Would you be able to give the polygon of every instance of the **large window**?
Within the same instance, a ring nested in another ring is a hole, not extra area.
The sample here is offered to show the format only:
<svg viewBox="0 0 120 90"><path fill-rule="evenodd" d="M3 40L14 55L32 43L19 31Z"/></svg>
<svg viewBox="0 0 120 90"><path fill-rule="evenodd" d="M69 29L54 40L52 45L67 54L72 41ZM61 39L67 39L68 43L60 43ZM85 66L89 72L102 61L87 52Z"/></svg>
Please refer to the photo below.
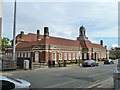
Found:
<svg viewBox="0 0 120 90"><path fill-rule="evenodd" d="M38 62L39 58L39 52L35 52L35 62Z"/></svg>
<svg viewBox="0 0 120 90"><path fill-rule="evenodd" d="M30 53L28 53L28 57L30 57Z"/></svg>
<svg viewBox="0 0 120 90"><path fill-rule="evenodd" d="M64 59L67 60L67 53L64 53Z"/></svg>
<svg viewBox="0 0 120 90"><path fill-rule="evenodd" d="M53 53L53 60L56 60L56 53Z"/></svg>
<svg viewBox="0 0 120 90"><path fill-rule="evenodd" d="M62 60L62 53L59 53L59 60Z"/></svg>
<svg viewBox="0 0 120 90"><path fill-rule="evenodd" d="M20 57L20 53L18 53L18 57Z"/></svg>
<svg viewBox="0 0 120 90"><path fill-rule="evenodd" d="M98 54L99 56L98 57L100 58L100 53Z"/></svg>
<svg viewBox="0 0 120 90"><path fill-rule="evenodd" d="M82 53L80 53L80 59L82 59Z"/></svg>
<svg viewBox="0 0 120 90"><path fill-rule="evenodd" d="M69 60L71 60L71 53L69 53Z"/></svg>
<svg viewBox="0 0 120 90"><path fill-rule="evenodd" d="M75 60L75 53L73 53L73 60Z"/></svg>
<svg viewBox="0 0 120 90"><path fill-rule="evenodd" d="M87 59L87 53L84 53L84 59Z"/></svg>
<svg viewBox="0 0 120 90"><path fill-rule="evenodd" d="M21 53L21 57L23 57L23 53Z"/></svg>
<svg viewBox="0 0 120 90"><path fill-rule="evenodd" d="M89 59L91 59L91 53L89 53Z"/></svg>
<svg viewBox="0 0 120 90"><path fill-rule="evenodd" d="M105 53L105 57L106 59L106 55Z"/></svg>
<svg viewBox="0 0 120 90"><path fill-rule="evenodd" d="M27 57L27 53L25 53L25 57Z"/></svg>
<svg viewBox="0 0 120 90"><path fill-rule="evenodd" d="M79 59L79 53L77 53L77 59Z"/></svg>

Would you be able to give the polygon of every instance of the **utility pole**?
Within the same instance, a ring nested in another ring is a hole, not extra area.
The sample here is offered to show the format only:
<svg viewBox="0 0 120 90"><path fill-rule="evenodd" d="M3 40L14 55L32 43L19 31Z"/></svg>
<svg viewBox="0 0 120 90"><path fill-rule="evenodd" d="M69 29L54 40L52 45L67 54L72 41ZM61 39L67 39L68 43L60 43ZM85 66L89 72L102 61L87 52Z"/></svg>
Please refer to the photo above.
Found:
<svg viewBox="0 0 120 90"><path fill-rule="evenodd" d="M14 20L13 33L13 58L15 61L15 50L16 38L15 36L16 32L16 0L15 0L14 7Z"/></svg>

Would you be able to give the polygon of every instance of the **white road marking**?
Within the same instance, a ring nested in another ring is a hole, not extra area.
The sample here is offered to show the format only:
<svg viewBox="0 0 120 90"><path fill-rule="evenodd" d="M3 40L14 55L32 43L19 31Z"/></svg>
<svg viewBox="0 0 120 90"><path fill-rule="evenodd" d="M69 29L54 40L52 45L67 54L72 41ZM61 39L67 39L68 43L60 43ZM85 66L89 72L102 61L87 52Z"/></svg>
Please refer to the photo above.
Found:
<svg viewBox="0 0 120 90"><path fill-rule="evenodd" d="M105 82L111 79L107 79L105 80L100 82L92 85L86 88L92 88L96 86L100 85Z"/></svg>
<svg viewBox="0 0 120 90"><path fill-rule="evenodd" d="M55 84L44 88L52 88L60 86L67 84L74 82L76 82L76 80L72 80L70 81L64 82L57 84Z"/></svg>

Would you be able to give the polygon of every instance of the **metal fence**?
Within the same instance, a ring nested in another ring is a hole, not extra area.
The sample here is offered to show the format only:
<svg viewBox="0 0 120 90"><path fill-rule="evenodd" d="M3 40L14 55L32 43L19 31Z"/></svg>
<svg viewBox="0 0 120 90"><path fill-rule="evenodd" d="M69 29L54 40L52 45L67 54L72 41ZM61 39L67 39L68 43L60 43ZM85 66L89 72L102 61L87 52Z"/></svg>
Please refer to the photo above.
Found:
<svg viewBox="0 0 120 90"><path fill-rule="evenodd" d="M17 68L16 62L16 58L15 57L15 61L12 56L2 55L0 58L2 65L2 70L12 70Z"/></svg>

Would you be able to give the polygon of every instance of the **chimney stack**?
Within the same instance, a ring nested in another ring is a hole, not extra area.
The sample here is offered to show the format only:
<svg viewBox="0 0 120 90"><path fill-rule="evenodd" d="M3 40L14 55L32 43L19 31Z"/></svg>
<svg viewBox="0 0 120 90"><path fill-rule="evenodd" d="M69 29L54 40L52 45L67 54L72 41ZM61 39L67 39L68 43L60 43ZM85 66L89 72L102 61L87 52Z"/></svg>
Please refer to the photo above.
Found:
<svg viewBox="0 0 120 90"><path fill-rule="evenodd" d="M24 31L21 31L20 37L23 41L24 39Z"/></svg>
<svg viewBox="0 0 120 90"><path fill-rule="evenodd" d="M44 36L45 38L49 37L49 31L48 27L44 27Z"/></svg>
<svg viewBox="0 0 120 90"><path fill-rule="evenodd" d="M100 40L100 45L104 46L103 45L103 40Z"/></svg>
<svg viewBox="0 0 120 90"><path fill-rule="evenodd" d="M40 37L40 30L37 30L37 40L38 42L41 38Z"/></svg>

